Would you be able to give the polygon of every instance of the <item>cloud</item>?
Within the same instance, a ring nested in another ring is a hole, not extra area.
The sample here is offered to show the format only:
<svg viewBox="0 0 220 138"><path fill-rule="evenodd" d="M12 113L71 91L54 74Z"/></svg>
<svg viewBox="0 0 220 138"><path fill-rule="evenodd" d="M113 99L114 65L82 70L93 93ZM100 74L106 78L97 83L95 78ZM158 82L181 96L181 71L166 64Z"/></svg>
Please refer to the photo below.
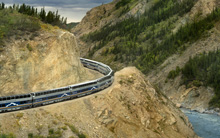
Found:
<svg viewBox="0 0 220 138"><path fill-rule="evenodd" d="M43 7L45 7L46 11L50 10L53 11L59 10L59 14L62 16L67 17L68 20L66 21L71 22L79 22L85 16L87 11L88 11L92 8L100 5L103 3L105 4L110 2L113 0L1 0L0 2L2 2L6 4L6 5L19 4L25 3L25 4L33 6L39 9Z"/></svg>
<svg viewBox="0 0 220 138"><path fill-rule="evenodd" d="M59 0L2 0L2 2L10 4L16 3L20 3L20 4L22 3L29 4L37 6L62 6L60 7L71 5L85 6L85 5L89 6L90 4L94 4L98 5L96 4L108 3L112 1L113 0L61 0L63 1Z"/></svg>

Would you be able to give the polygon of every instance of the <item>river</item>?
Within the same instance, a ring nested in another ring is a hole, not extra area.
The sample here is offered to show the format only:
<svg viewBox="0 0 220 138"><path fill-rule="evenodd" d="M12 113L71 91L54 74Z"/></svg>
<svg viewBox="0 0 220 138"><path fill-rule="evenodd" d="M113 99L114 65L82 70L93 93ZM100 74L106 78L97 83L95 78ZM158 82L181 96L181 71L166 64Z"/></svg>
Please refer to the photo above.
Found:
<svg viewBox="0 0 220 138"><path fill-rule="evenodd" d="M220 138L220 116L213 114L204 114L193 111L192 111L185 109L181 109L188 117L190 121L193 126L195 133L199 136L205 138Z"/></svg>

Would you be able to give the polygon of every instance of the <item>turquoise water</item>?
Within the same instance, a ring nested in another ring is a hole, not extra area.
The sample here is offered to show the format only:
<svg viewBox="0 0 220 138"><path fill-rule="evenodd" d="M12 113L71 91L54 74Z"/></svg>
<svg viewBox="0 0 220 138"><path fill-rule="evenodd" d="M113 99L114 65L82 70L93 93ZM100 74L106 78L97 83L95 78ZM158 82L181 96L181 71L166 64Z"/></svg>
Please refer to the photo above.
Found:
<svg viewBox="0 0 220 138"><path fill-rule="evenodd" d="M195 133L199 136L205 138L220 138L220 116L212 114L204 114L193 111L188 110L184 109L181 109L188 117L190 121L193 126Z"/></svg>

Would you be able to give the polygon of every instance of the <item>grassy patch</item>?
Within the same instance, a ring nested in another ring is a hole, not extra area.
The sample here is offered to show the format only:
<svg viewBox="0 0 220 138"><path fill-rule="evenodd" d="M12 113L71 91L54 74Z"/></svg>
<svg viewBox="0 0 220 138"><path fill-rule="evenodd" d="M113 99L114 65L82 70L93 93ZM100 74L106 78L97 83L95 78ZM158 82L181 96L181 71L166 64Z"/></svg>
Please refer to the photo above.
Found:
<svg viewBox="0 0 220 138"><path fill-rule="evenodd" d="M78 129L74 128L76 127L68 123L65 124L70 128L72 132L76 134L79 138L86 138L86 135L78 131Z"/></svg>
<svg viewBox="0 0 220 138"><path fill-rule="evenodd" d="M0 25L0 41L1 43L3 39L8 38L12 36L20 36L25 34L26 33L30 33L35 32L40 29L40 27L39 20L35 17L31 17L26 15L20 14L15 10L11 9L2 9L4 10L0 10L0 16L1 20Z"/></svg>
<svg viewBox="0 0 220 138"><path fill-rule="evenodd" d="M15 135L12 133L8 134L0 134L0 138L15 138Z"/></svg>
<svg viewBox="0 0 220 138"><path fill-rule="evenodd" d="M28 43L26 46L27 48L30 52L34 50L33 49L32 46Z"/></svg>

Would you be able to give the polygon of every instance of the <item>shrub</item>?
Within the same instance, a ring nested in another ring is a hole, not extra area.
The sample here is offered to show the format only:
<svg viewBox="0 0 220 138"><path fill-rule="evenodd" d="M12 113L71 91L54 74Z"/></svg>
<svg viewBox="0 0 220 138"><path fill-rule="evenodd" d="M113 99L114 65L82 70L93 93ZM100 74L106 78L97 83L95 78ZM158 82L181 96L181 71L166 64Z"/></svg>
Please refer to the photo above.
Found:
<svg viewBox="0 0 220 138"><path fill-rule="evenodd" d="M172 79L173 79L178 76L181 70L178 65L176 68L176 70L174 70L170 71L167 77L167 78Z"/></svg>
<svg viewBox="0 0 220 138"><path fill-rule="evenodd" d="M30 52L34 50L33 49L29 43L26 45L27 48Z"/></svg>

